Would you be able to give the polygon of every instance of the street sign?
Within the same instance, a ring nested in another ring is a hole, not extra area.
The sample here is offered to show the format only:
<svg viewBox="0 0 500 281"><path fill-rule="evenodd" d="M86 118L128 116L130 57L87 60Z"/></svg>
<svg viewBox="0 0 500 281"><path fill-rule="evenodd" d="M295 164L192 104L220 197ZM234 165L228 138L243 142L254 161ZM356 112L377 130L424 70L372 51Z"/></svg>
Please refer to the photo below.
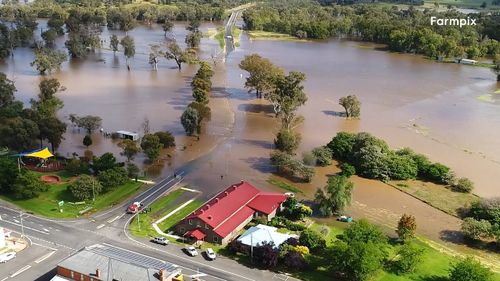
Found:
<svg viewBox="0 0 500 281"><path fill-rule="evenodd" d="M58 204L58 205L61 209L64 205L64 201L59 201Z"/></svg>

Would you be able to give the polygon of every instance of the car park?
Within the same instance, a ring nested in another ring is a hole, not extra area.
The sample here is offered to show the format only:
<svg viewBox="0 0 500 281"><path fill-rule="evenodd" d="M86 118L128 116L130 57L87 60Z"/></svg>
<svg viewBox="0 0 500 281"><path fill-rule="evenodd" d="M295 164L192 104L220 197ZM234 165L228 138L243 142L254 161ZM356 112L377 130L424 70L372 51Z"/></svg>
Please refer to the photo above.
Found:
<svg viewBox="0 0 500 281"><path fill-rule="evenodd" d="M194 248L196 247L190 246L186 248L185 248L188 254L193 257L198 255L198 251Z"/></svg>
<svg viewBox="0 0 500 281"><path fill-rule="evenodd" d="M211 260L215 260L216 259L216 255L212 248L207 248L205 252L206 252L207 258Z"/></svg>
<svg viewBox="0 0 500 281"><path fill-rule="evenodd" d="M152 242L162 245L168 245L169 241L164 237L154 237L152 240Z"/></svg>

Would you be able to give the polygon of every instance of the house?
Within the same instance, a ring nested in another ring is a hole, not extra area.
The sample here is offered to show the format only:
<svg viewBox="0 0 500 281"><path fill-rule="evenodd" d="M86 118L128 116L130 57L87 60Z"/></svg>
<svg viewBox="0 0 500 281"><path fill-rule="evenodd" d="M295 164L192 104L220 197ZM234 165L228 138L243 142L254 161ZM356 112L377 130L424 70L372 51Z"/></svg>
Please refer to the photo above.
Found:
<svg viewBox="0 0 500 281"><path fill-rule="evenodd" d="M269 241L273 243L275 247L279 247L283 243L290 238L295 237L296 239L296 235L291 235L283 233L277 232L277 228L270 226L259 224L259 225L251 227L237 239L240 242L245 245L250 246L256 247L260 245L265 242L269 243Z"/></svg>
<svg viewBox="0 0 500 281"><path fill-rule="evenodd" d="M281 210L282 204L287 198L285 194L279 193L263 192L247 182L241 181L240 183L232 185L218 194L198 209L179 222L175 228L176 232L183 237L192 239L198 241L206 241L221 244L226 244L233 238L255 217L260 216L264 217L269 221L275 216L278 210Z"/></svg>
<svg viewBox="0 0 500 281"><path fill-rule="evenodd" d="M86 247L67 258L58 264L56 269L57 275L50 280L53 281L68 281L72 280L83 281L126 281L149 280L169 281L182 280L181 270L177 266L157 259L124 249L107 244L97 244Z"/></svg>

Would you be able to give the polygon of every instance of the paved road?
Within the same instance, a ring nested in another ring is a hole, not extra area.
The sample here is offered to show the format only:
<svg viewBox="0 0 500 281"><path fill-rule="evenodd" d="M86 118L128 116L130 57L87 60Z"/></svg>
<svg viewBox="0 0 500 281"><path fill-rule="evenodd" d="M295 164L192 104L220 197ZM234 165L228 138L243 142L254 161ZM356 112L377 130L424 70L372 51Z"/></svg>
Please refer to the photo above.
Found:
<svg viewBox="0 0 500 281"><path fill-rule="evenodd" d="M234 27L236 20L241 12L240 10L231 13L230 17L227 22L225 28L225 39L226 51L226 55L230 54L235 48L234 42L234 38L232 32L232 28Z"/></svg>

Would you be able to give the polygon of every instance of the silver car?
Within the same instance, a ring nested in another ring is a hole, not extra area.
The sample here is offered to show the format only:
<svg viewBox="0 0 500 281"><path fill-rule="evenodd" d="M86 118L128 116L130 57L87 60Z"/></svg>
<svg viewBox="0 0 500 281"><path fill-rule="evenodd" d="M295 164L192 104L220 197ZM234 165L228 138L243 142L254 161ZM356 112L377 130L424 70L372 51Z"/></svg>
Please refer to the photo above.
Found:
<svg viewBox="0 0 500 281"><path fill-rule="evenodd" d="M0 263L5 263L15 258L16 257L16 253L14 252L10 252L0 255Z"/></svg>
<svg viewBox="0 0 500 281"><path fill-rule="evenodd" d="M206 254L208 258L208 259L213 260L217 259L216 258L216 255L212 248L207 248L206 250Z"/></svg>
<svg viewBox="0 0 500 281"><path fill-rule="evenodd" d="M198 255L198 253L196 249L192 246L190 246L186 248L186 250L189 255L193 257Z"/></svg>
<svg viewBox="0 0 500 281"><path fill-rule="evenodd" d="M152 239L152 242L162 245L168 245L169 241L164 237L156 237Z"/></svg>

